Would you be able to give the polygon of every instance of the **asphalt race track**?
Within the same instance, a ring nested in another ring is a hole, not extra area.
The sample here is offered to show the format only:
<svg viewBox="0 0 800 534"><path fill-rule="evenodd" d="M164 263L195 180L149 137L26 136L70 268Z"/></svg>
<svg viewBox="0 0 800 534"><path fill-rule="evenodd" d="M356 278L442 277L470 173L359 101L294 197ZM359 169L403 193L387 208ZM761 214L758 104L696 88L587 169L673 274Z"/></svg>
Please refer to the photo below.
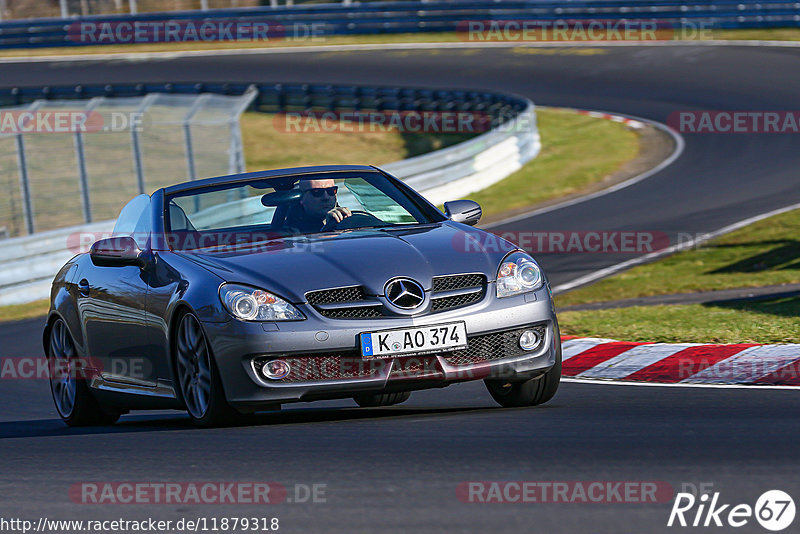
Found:
<svg viewBox="0 0 800 534"><path fill-rule="evenodd" d="M197 431L182 413L133 414L109 429L67 429L58 421L44 380L4 380L0 388L0 516L63 519L278 516L282 531L293 532L451 532L652 532L685 530L666 527L671 504L468 504L457 499L456 487L464 481L666 481L678 492L683 484L712 483L723 503L754 505L759 494L775 488L800 496L799 459L794 452L800 433L796 418L800 400L793 390L638 387L565 383L552 402L538 409L497 409L480 382L415 393L409 402L392 408L357 409L351 400L301 405L261 417L259 426ZM513 48L295 53L123 61L0 64L0 85L29 85L114 82L241 81L347 83L491 89L524 94L538 104L613 111L665 122L670 112L698 110L793 110L800 87L800 49L692 45L583 48ZM677 234L711 232L739 220L800 202L797 172L800 149L796 136L753 134L687 134L685 151L675 163L654 176L615 193L506 225L508 230L646 230ZM275 481L291 488L295 484L327 484L325 503L286 503L273 506L77 505L68 496L70 485L87 481ZM632 257L618 254L559 254L539 256L555 285ZM0 326L4 357L39 355L40 319ZM742 532L763 531L752 518Z"/></svg>

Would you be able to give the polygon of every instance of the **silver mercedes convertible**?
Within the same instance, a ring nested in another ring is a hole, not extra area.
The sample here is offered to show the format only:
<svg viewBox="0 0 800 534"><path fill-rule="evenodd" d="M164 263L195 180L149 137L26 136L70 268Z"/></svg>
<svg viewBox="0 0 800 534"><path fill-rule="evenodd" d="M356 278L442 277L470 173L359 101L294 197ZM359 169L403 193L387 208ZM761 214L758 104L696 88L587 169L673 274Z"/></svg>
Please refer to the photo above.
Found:
<svg viewBox="0 0 800 534"><path fill-rule="evenodd" d="M466 199L445 203L445 214L405 184L378 168L366 166L323 166L241 174L179 184L136 197L123 208L112 233L66 263L55 278L43 338L45 352L51 364L51 388L57 411L68 425L110 424L132 409L186 409L193 421L202 426L230 424L291 402L352 397L360 406L387 406L405 401L413 390L444 387L457 382L483 379L490 395L502 406L531 406L549 401L558 390L561 368L560 337L549 285L536 261L517 246L474 227L482 215L479 205Z"/></svg>

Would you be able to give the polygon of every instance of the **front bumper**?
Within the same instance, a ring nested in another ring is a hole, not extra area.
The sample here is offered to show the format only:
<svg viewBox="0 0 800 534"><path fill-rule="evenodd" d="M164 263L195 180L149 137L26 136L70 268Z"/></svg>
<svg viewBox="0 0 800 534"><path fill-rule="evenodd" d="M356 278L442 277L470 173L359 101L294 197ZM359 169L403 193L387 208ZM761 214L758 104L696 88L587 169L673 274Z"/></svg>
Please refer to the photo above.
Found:
<svg viewBox="0 0 800 534"><path fill-rule="evenodd" d="M362 392L378 393L442 387L456 382L489 378L521 380L541 375L554 365L558 346L557 324L548 289L543 288L534 293L503 299L490 298L479 304L448 312L411 318L336 320L309 314L307 320L295 322L255 323L233 320L223 323L203 323L216 361L228 402L244 411L270 407L280 403L351 397ZM397 358L386 360L362 360L359 354L359 333L395 328L435 325L455 321L465 321L469 348L463 351ZM289 360L296 371L284 380L270 380L260 375L260 365L271 359ZM513 350L518 330L531 327L543 333L541 344L531 351Z"/></svg>

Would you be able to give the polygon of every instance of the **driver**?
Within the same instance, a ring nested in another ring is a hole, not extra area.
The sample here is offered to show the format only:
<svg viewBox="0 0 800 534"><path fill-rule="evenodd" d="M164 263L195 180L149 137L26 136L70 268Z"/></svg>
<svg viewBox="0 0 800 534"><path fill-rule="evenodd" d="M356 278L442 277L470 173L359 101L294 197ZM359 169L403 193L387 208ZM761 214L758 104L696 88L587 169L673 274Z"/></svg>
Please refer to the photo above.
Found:
<svg viewBox="0 0 800 534"><path fill-rule="evenodd" d="M337 192L338 188L335 184L333 179L304 179L299 181L299 189L302 193L299 202L301 209L295 220L291 222L291 226L298 228L302 233L314 233L333 229L335 225L351 215L350 209L338 206L337 201Z"/></svg>

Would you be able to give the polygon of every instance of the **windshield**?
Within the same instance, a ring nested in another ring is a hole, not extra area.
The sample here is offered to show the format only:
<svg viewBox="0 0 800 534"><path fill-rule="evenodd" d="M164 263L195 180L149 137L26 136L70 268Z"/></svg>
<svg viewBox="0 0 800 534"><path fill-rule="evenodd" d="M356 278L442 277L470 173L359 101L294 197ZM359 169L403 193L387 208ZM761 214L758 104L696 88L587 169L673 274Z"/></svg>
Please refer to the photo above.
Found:
<svg viewBox="0 0 800 534"><path fill-rule="evenodd" d="M349 174L336 173L267 179L258 179L177 193L167 197L166 230L169 235L181 237L170 242L172 249L199 248L226 244L365 228L378 228L404 226L437 222L443 219L438 212L418 199L408 195L384 176L377 173L363 173Z"/></svg>

